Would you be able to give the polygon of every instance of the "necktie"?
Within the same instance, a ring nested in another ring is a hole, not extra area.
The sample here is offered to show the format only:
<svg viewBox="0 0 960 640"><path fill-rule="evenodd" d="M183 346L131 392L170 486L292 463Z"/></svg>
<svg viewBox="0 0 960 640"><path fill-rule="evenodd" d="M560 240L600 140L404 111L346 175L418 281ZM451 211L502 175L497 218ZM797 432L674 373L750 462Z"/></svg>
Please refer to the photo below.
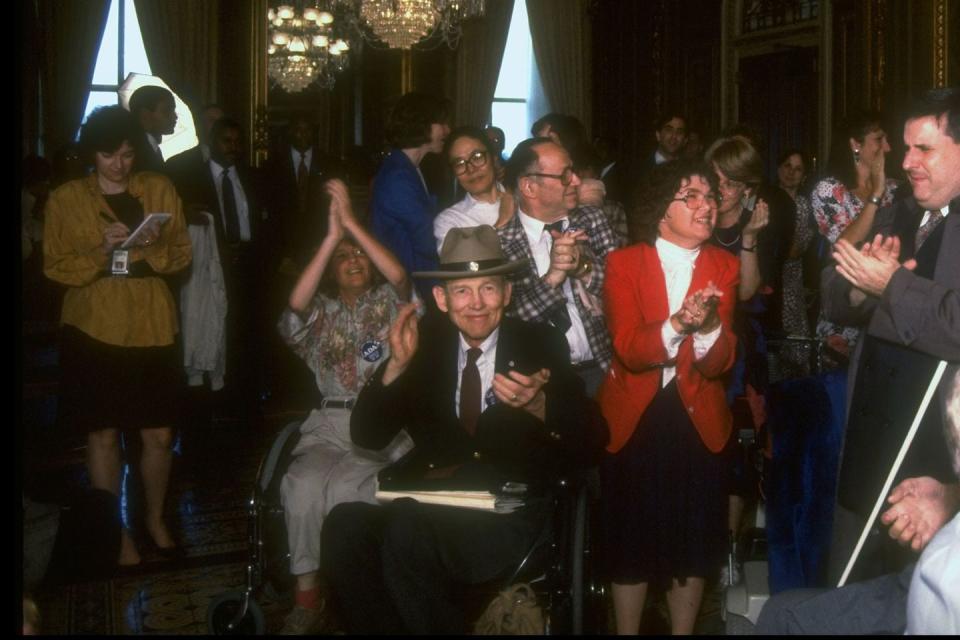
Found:
<svg viewBox="0 0 960 640"><path fill-rule="evenodd" d="M227 242L232 244L240 241L240 236L239 221L235 196L233 188L233 183L228 174L229 169L224 169L221 175L221 189L223 204L223 215Z"/></svg>
<svg viewBox="0 0 960 640"><path fill-rule="evenodd" d="M565 334L570 328L571 322L567 308L563 307L560 313L555 314L551 319L552 323L561 331ZM544 231L549 239L549 247L552 248L553 238L550 232L555 231L562 233L563 229L564 220L560 220L555 222L544 225Z"/></svg>
<svg viewBox="0 0 960 640"><path fill-rule="evenodd" d="M472 436L475 432L476 426L481 410L481 385L479 371L476 363L482 352L479 348L472 348L467 351L467 361L462 373L460 393L459 414L461 423L465 430Z"/></svg>
<svg viewBox="0 0 960 640"><path fill-rule="evenodd" d="M929 236L943 219L942 210L934 210L929 212L930 214L926 223L925 223L917 230L915 241L915 252L919 252L922 245Z"/></svg>
<svg viewBox="0 0 960 640"><path fill-rule="evenodd" d="M544 225L544 230L552 239L551 231L563 232L563 219L555 222Z"/></svg>
<svg viewBox="0 0 960 640"><path fill-rule="evenodd" d="M305 211L306 207L308 190L309 174L305 159L305 154L301 154L297 174L297 178L299 205L301 212Z"/></svg>

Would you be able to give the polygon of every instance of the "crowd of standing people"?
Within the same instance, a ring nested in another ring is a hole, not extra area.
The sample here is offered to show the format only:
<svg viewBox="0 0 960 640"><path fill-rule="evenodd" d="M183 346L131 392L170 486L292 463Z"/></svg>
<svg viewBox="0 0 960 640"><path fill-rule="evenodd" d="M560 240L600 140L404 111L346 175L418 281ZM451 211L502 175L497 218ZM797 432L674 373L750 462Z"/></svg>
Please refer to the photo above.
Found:
<svg viewBox="0 0 960 640"><path fill-rule="evenodd" d="M311 409L281 486L295 592L283 633L304 634L322 630L328 605L336 605L349 632L459 633L467 630L449 585L485 582L519 561L549 515L544 498L560 476L599 473L602 572L612 586L616 631L637 634L650 589L665 590L673 633L692 633L706 586L719 572L755 488L744 482L736 431L745 427L764 433L771 384L853 361L849 421L839 483L834 553L842 557L900 441L896 430L940 359L948 362L942 394L949 398L960 358L959 229L949 209L960 207L960 90L928 92L905 118L905 183L888 177L890 147L880 114L864 113L841 123L819 182L805 150L786 148L768 173L754 133L732 127L705 148L688 147L692 123L679 112L666 113L654 126L651 154L616 158L609 140L592 140L576 116L548 113L506 158L495 128L451 127L449 101L416 92L399 98L386 121L389 149L371 183L369 214L356 213L338 163L316 149L309 120L295 117L262 176L243 163L243 127L220 111L199 147L165 160L157 146L177 121L170 92L155 87L135 93L129 107L97 108L82 126L77 149L91 171L58 187L24 214L24 250L41 238L34 225L41 209L43 273L64 288L61 316L61 420L85 435L91 486L119 496L123 437L140 432L145 542L173 555L179 545L162 519L178 408L206 384L224 398L217 409L255 416L290 366L310 370ZM884 517L892 535L921 550L959 509L960 496L941 426L954 408L947 402L927 414L914 452L898 477L901 495L939 496L936 522ZM379 477L477 488L521 480L531 488L528 506L512 514L475 513L402 501L380 506L374 498ZM428 153L441 156L462 198L441 210L420 168ZM872 548L869 563L883 573L902 568L908 558ZM123 526L118 565L139 563L138 542ZM824 266L822 304L810 289L809 265ZM275 339L296 356L292 365L271 346ZM738 406L748 407L749 424L734 424ZM903 631L899 617L885 631Z"/></svg>

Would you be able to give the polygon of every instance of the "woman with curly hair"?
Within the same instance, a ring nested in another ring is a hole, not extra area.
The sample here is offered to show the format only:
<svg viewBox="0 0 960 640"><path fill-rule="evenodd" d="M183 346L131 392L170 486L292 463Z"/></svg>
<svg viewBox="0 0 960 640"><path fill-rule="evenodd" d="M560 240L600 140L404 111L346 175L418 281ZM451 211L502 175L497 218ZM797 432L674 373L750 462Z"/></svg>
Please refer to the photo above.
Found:
<svg viewBox="0 0 960 640"><path fill-rule="evenodd" d="M656 166L639 194L634 228L640 241L607 257L604 296L614 353L612 366L597 396L610 430L610 441L601 468L606 569L612 581L617 634L637 634L649 584L666 589L673 633L692 633L707 577L719 566L725 552L727 464L722 452L732 433L732 417L725 398L723 374L732 367L737 347L732 325L739 275L739 260L710 242L717 219L714 170L702 163L682 160Z"/></svg>

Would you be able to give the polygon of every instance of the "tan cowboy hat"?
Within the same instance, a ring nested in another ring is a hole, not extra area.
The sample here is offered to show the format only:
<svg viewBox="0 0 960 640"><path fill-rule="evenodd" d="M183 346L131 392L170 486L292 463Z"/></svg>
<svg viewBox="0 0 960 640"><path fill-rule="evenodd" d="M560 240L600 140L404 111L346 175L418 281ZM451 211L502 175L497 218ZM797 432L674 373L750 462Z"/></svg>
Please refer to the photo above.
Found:
<svg viewBox="0 0 960 640"><path fill-rule="evenodd" d="M457 279L503 274L518 270L524 266L527 259L508 261L502 251L497 233L493 227L488 224L474 227L454 228L446 234L440 253L439 271L412 272L414 278Z"/></svg>

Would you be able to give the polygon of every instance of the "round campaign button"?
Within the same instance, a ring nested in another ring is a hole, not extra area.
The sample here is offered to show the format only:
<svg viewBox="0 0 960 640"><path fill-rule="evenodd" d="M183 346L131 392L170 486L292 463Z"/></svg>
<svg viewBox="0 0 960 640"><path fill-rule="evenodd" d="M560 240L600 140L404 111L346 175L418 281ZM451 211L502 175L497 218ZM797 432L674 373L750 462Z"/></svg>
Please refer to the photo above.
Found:
<svg viewBox="0 0 960 640"><path fill-rule="evenodd" d="M367 341L362 344L360 350L360 354L363 359L368 362L377 362L383 355L383 347L381 341Z"/></svg>

